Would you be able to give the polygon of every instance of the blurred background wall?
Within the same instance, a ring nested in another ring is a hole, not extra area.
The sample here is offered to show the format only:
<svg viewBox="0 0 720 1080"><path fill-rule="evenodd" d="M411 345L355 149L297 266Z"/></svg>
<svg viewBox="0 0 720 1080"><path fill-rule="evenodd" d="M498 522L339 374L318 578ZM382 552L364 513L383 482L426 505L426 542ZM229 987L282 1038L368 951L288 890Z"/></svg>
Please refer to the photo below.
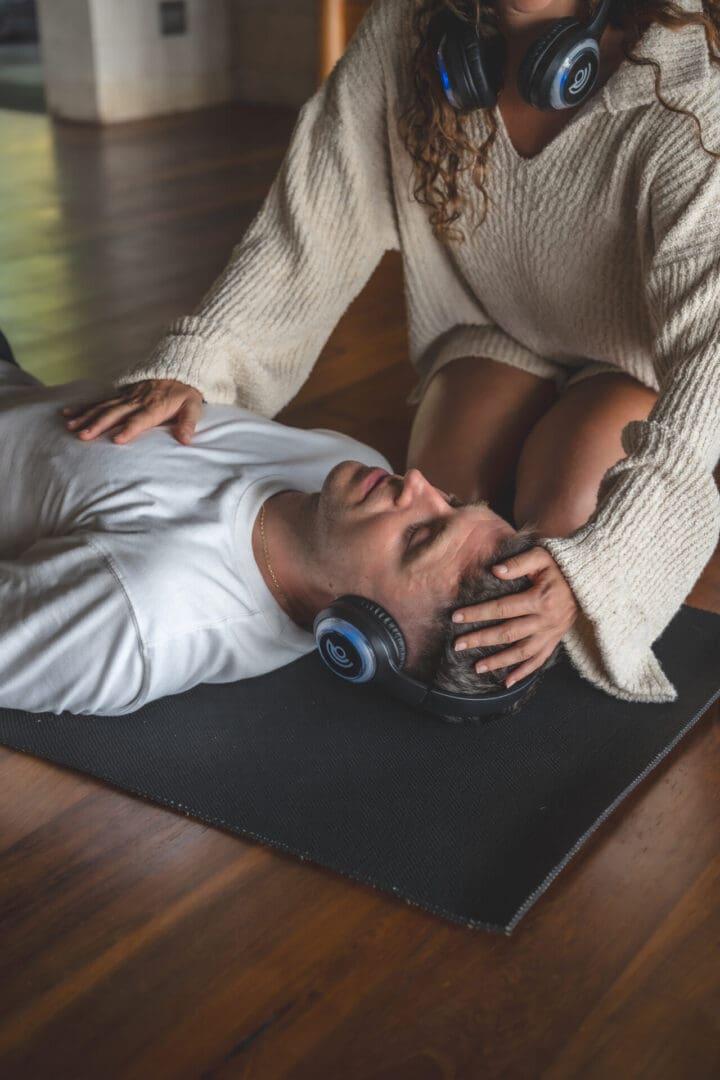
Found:
<svg viewBox="0 0 720 1080"><path fill-rule="evenodd" d="M232 45L227 0L184 0L180 3L159 3L147 0L38 0L40 39L49 111L62 118L108 122L132 119L218 103L233 97Z"/></svg>
<svg viewBox="0 0 720 1080"><path fill-rule="evenodd" d="M314 0L89 0L36 0L46 96L49 110L59 118L110 123L202 107L235 100L299 106L317 86L319 35L322 5Z"/></svg>
<svg viewBox="0 0 720 1080"><path fill-rule="evenodd" d="M232 101L300 108L333 66L369 5L369 0L0 0L0 108L46 109L57 119L108 124L206 107Z"/></svg>

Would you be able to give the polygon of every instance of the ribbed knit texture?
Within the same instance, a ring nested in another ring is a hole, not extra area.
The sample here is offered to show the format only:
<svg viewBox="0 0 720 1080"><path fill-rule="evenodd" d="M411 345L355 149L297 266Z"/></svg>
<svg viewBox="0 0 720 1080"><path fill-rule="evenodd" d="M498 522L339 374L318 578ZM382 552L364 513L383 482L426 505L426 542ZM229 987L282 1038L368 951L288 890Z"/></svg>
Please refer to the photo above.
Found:
<svg viewBox="0 0 720 1080"><path fill-rule="evenodd" d="M714 549L720 530L720 500L711 472L720 455L720 221L720 162L702 150L693 118L670 112L656 100L653 67L624 63L550 144L531 160L516 154L499 113L499 135L490 151L489 217L473 232L483 199L466 178L469 208L460 220L467 242L450 248L433 238L426 209L412 197L413 164L396 130L396 119L412 91L410 21L414 0L376 0L335 69L300 112L285 159L259 213L195 315L176 321L148 360L124 374L120 384L150 377L178 379L197 387L210 402L236 402L267 416L275 415L301 387L335 325L389 248L402 251L411 361L420 376L412 400L418 400L430 374L457 356L487 356L562 383L573 373L599 364L627 372L660 393L648 422L631 422L622 433L626 456L604 476L594 517L569 538L543 540L565 574L583 610L564 642L580 674L611 694L634 701L671 701L676 694L650 648L689 592ZM675 31L653 24L634 50L659 62L663 97L699 115L705 146L720 152L720 75L711 65L701 26ZM487 118L480 110L469 119L478 146L487 134ZM680 0L686 10L701 11L700 0Z"/></svg>

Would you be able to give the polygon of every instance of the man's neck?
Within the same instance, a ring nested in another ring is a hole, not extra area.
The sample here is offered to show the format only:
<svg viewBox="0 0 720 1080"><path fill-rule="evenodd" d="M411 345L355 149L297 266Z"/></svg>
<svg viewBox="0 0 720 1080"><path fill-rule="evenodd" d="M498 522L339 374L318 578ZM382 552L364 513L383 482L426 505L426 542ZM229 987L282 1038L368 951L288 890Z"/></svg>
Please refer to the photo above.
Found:
<svg viewBox="0 0 720 1080"><path fill-rule="evenodd" d="M307 494L294 490L279 492L267 500L256 517L252 532L252 547L255 560L267 586L281 607L297 625L310 631L315 614L325 603L314 580L314 567L312 559L312 529L317 502L317 494Z"/></svg>

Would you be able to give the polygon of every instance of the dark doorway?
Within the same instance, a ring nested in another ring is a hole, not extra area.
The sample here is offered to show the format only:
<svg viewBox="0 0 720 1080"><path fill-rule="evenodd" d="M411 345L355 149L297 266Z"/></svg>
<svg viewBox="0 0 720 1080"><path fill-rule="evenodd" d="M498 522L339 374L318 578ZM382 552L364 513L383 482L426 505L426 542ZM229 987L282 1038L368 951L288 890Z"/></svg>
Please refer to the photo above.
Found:
<svg viewBox="0 0 720 1080"><path fill-rule="evenodd" d="M46 108L43 74L39 43L39 27L35 0L0 0L0 109L11 109L33 112L44 112Z"/></svg>

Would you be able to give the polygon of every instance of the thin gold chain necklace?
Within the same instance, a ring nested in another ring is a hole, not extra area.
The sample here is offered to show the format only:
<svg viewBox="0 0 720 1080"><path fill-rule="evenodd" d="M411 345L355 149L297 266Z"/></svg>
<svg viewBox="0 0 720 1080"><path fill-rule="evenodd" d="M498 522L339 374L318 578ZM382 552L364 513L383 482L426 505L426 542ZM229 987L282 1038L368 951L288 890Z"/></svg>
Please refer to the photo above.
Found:
<svg viewBox="0 0 720 1080"><path fill-rule="evenodd" d="M261 538L264 556L267 568L277 591L284 600L288 610L291 606L288 597L279 584L279 583L270 562L265 532L265 521L266 501L262 505L260 513L260 528Z"/></svg>

